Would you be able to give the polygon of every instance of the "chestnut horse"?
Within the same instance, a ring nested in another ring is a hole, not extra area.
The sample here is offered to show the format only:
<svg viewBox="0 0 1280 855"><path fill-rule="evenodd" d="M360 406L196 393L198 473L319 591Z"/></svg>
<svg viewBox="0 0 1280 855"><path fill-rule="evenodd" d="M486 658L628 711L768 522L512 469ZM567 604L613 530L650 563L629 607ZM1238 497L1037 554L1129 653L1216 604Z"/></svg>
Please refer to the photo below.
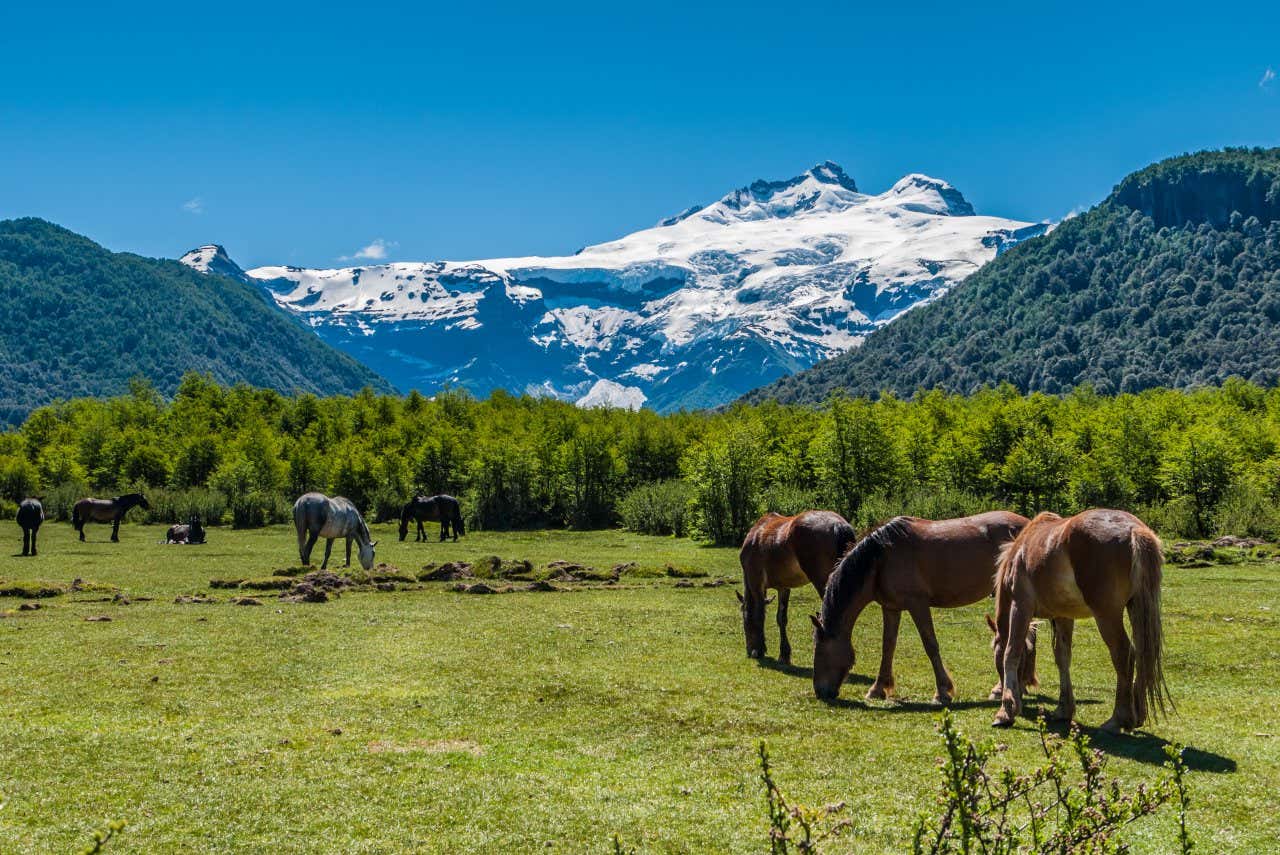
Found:
<svg viewBox="0 0 1280 855"><path fill-rule="evenodd" d="M1093 618L1109 650L1118 681L1113 715L1101 726L1104 731L1116 732L1141 726L1150 712L1172 707L1163 675L1163 636L1160 606L1163 557L1161 543L1153 531L1135 516L1120 510L1094 509L1066 518L1050 513L1039 514L1003 552L997 570L995 663L1002 680L1002 705L992 725L1008 728L1021 710L1020 662L1029 625L1034 617L1053 619L1054 654L1060 677L1060 698L1053 717L1070 720L1074 714L1075 702L1069 673L1074 620ZM1123 617L1127 609L1135 643L1126 634Z"/></svg>
<svg viewBox="0 0 1280 855"><path fill-rule="evenodd" d="M909 611L934 670L936 686L935 703L948 704L955 694L954 683L941 660L930 609L963 607L992 594L994 570L1000 548L1014 539L1029 520L1011 512L995 511L965 518L937 521L897 516L861 540L844 557L831 576L823 598L821 615L813 615L815 652L813 679L815 694L823 700L835 700L855 660L851 634L859 614L873 602L881 604L883 615L883 641L880 671L866 698L883 699L894 693L893 658L902 610Z"/></svg>
<svg viewBox="0 0 1280 855"><path fill-rule="evenodd" d="M766 590L772 587L778 591L777 622L780 634L779 661L790 664L791 649L786 631L790 590L811 583L820 595L836 563L856 538L856 533L846 520L838 514L830 511L810 510L793 517L771 512L760 518L747 534L740 552L745 594L739 593L748 658L763 658L766 652L765 623Z"/></svg>

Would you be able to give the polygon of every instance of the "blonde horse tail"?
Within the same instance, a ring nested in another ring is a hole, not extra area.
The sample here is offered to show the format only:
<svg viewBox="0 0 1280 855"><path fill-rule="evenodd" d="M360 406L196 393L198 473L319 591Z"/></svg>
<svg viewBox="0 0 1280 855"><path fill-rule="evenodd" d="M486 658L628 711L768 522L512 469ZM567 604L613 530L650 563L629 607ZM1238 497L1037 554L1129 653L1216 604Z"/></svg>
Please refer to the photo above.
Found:
<svg viewBox="0 0 1280 855"><path fill-rule="evenodd" d="M1161 611L1161 589L1163 556L1161 544L1157 536L1148 529L1135 529L1131 534L1131 579L1133 594L1127 606L1135 641L1136 674L1134 698L1139 710L1147 709L1155 719L1157 710L1162 717L1174 708L1163 673L1163 633Z"/></svg>

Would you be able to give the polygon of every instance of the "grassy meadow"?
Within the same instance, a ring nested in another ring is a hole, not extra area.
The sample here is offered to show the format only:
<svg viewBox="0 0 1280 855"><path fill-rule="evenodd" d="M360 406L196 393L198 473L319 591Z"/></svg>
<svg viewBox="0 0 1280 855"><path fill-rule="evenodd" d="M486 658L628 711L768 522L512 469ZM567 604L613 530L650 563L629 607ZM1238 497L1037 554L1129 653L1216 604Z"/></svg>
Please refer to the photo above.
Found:
<svg viewBox="0 0 1280 855"><path fill-rule="evenodd" d="M0 597L0 852L75 852L108 819L129 823L109 852L608 852L613 834L641 852L758 852L767 848L767 823L756 761L757 740L767 740L778 781L791 797L812 805L847 801L854 833L834 851L897 852L908 846L915 816L934 802L939 751L931 674L910 620L904 619L897 660L898 702L867 704L861 699L879 658L880 615L873 608L854 631L859 661L838 705L823 705L811 695L807 615L817 602L811 589L793 596L791 633L797 659L792 669L746 660L733 588L683 584L663 574L665 565L738 581L736 550L618 532L474 532L457 543L397 543L391 526L375 526L379 560L416 572L425 563L498 555L543 564L559 558L599 567L638 562L618 585L482 596L457 593L441 582L393 592L351 592L324 604L288 604L263 591L259 608L230 605L234 591L209 590L210 579L265 576L298 560L290 529L211 530L205 547L162 547L163 527L125 525L118 545L100 525L80 545L66 523L46 523L38 559L15 557L18 529L7 522L0 582L84 579L91 589L40 599L40 610L18 611L24 597ZM1129 738L1095 737L1115 772L1131 782L1158 778L1162 738L1187 744L1193 791L1191 821L1201 852L1264 852L1280 837L1274 805L1279 772L1280 563L1167 569L1165 603L1169 679L1179 714ZM943 653L958 686L957 722L970 735L987 738L994 707L984 699L994 677L981 606L934 613ZM1104 647L1090 624L1077 629L1074 671L1081 721L1097 726L1109 715L1114 682ZM1135 852L1165 852L1175 839L1171 813L1134 826ZM1002 761L1027 766L1040 755L1032 721L997 736L1009 746ZM1041 652L1042 692L1057 692L1048 645ZM175 596L212 593L216 604L177 604ZM116 586L130 602L116 601L97 585ZM778 645L770 608L769 649Z"/></svg>

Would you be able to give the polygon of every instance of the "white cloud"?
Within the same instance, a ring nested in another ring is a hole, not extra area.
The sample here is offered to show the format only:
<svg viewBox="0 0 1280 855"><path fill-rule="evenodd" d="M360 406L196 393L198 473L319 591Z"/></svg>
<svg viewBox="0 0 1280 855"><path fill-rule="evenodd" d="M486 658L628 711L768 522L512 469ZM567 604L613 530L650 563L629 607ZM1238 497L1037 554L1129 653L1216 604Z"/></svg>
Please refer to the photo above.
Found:
<svg viewBox="0 0 1280 855"><path fill-rule="evenodd" d="M351 255L338 256L338 261L365 260L384 260L387 256L388 250L396 247L398 244L381 238L377 238Z"/></svg>
<svg viewBox="0 0 1280 855"><path fill-rule="evenodd" d="M1263 74L1258 84L1259 88L1268 89L1276 78L1277 74L1273 68L1268 67Z"/></svg>
<svg viewBox="0 0 1280 855"><path fill-rule="evenodd" d="M204 213L204 204L203 199L197 196L190 199L182 204L182 208L185 212L196 215Z"/></svg>

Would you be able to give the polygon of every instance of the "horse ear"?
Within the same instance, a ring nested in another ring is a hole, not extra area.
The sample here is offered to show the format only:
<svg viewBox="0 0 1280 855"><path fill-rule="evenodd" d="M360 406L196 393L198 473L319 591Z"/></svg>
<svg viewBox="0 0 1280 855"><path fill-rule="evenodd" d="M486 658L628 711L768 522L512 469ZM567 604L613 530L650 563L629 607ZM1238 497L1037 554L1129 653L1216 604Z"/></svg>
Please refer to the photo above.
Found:
<svg viewBox="0 0 1280 855"><path fill-rule="evenodd" d="M825 632L821 620L817 614L810 614L809 617L815 629L820 636Z"/></svg>
<svg viewBox="0 0 1280 855"><path fill-rule="evenodd" d="M997 625L990 614L985 615L986 622L989 628L992 633L998 633Z"/></svg>

